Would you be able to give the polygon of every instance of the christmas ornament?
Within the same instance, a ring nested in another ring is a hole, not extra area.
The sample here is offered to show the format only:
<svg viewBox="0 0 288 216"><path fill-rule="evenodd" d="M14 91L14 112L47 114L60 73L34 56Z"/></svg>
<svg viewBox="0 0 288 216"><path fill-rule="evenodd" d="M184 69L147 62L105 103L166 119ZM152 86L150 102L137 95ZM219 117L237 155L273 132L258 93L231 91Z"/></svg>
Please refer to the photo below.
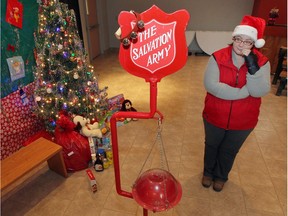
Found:
<svg viewBox="0 0 288 216"><path fill-rule="evenodd" d="M41 97L40 96L36 96L35 99L37 102L41 101Z"/></svg>
<svg viewBox="0 0 288 216"><path fill-rule="evenodd" d="M74 79L78 79L79 77L79 75L76 71L73 76Z"/></svg>
<svg viewBox="0 0 288 216"><path fill-rule="evenodd" d="M129 41L131 40L135 40L137 37L137 32L141 31L144 27L144 23L142 19L141 21L141 15L134 11L129 11L131 12L126 11L122 11L119 15L118 18L118 22L120 26L116 32L115 33L116 38L120 40L125 47L129 46L131 42Z"/></svg>

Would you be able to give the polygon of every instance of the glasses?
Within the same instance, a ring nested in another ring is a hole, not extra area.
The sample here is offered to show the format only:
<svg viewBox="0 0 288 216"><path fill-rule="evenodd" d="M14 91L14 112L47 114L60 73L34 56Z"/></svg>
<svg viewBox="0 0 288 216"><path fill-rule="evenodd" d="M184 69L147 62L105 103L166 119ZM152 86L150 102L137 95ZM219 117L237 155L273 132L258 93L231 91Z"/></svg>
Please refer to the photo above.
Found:
<svg viewBox="0 0 288 216"><path fill-rule="evenodd" d="M239 37L235 37L234 36L233 41L239 44L242 43L247 46L249 46L253 45L253 42L251 41L244 41L240 38Z"/></svg>

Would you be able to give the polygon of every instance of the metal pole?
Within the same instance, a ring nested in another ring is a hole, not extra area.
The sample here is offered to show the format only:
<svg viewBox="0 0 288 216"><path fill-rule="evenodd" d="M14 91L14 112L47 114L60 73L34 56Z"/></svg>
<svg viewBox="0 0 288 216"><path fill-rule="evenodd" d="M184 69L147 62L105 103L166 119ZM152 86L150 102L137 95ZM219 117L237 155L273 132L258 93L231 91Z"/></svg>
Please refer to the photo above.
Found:
<svg viewBox="0 0 288 216"><path fill-rule="evenodd" d="M155 113L159 113L158 114L162 120L163 119L163 115L157 110L157 79L151 79L150 82L150 112L122 112L124 111L117 112L113 114L110 120L111 133L112 149L113 153L114 169L115 178L116 190L119 195L124 196L129 198L133 198L132 193L127 191L122 190L121 185L121 179L119 161L118 141L117 134L117 127L116 122L117 124L117 118L130 118L147 119L156 118ZM158 117L157 117L158 120L160 118Z"/></svg>

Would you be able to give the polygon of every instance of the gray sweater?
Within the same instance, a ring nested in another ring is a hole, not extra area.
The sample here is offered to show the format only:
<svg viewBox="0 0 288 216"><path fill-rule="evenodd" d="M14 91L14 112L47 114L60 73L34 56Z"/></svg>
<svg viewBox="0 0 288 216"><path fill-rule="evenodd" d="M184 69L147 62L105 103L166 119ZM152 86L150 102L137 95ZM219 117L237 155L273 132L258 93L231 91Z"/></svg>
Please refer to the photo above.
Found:
<svg viewBox="0 0 288 216"><path fill-rule="evenodd" d="M247 71L247 81L246 85L241 88L233 87L219 81L219 69L216 61L212 55L208 62L204 77L204 84L206 91L215 96L222 99L229 100L236 100L245 98L249 96L256 97L261 97L269 93L271 87L270 74L270 65L269 61L264 65L253 75L250 75ZM232 56L233 64L239 69L236 62L236 54L232 50Z"/></svg>

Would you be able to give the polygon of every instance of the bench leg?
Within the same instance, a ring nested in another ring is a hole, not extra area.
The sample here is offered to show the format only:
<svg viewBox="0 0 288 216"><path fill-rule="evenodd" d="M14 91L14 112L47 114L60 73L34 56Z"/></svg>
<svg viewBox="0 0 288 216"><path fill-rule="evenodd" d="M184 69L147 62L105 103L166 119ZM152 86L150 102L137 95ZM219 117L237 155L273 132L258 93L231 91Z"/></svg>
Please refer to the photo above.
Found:
<svg viewBox="0 0 288 216"><path fill-rule="evenodd" d="M47 160L49 168L59 174L65 177L67 177L68 176L64 161L63 157L62 152L58 152L58 153L54 155L54 156Z"/></svg>
<svg viewBox="0 0 288 216"><path fill-rule="evenodd" d="M284 89L287 84L287 78L281 78L280 83L277 90L276 95L279 96L282 94L282 90Z"/></svg>

